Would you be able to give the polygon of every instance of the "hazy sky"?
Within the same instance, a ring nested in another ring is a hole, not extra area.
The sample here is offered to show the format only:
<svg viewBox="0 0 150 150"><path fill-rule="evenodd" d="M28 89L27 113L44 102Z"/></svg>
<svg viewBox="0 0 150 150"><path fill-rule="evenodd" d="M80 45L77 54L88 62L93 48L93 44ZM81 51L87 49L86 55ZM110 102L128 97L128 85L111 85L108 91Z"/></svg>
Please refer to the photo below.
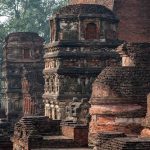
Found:
<svg viewBox="0 0 150 150"><path fill-rule="evenodd" d="M2 16L0 16L0 22L4 22L7 18L8 17Z"/></svg>

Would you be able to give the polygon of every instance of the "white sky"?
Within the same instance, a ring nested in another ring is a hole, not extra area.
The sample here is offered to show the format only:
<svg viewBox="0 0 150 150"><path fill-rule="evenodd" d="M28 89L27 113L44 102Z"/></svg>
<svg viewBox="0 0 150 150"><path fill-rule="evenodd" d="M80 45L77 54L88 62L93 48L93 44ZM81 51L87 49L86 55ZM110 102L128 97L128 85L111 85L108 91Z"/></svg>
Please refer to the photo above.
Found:
<svg viewBox="0 0 150 150"><path fill-rule="evenodd" d="M5 16L0 16L0 23L2 23L6 21L7 19L7 17Z"/></svg>

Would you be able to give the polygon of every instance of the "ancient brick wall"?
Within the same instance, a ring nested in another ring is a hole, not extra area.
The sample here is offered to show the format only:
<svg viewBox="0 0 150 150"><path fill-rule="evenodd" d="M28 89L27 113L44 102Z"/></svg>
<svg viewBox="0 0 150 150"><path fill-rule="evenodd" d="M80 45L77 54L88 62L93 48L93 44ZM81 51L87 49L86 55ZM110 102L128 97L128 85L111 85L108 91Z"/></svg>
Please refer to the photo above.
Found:
<svg viewBox="0 0 150 150"><path fill-rule="evenodd" d="M119 29L118 34L119 32L119 39L120 39L132 42L150 42L150 33L149 35L150 29L150 15L149 11L150 5L150 1L148 0L115 0L114 5L114 12L116 13L120 20Z"/></svg>

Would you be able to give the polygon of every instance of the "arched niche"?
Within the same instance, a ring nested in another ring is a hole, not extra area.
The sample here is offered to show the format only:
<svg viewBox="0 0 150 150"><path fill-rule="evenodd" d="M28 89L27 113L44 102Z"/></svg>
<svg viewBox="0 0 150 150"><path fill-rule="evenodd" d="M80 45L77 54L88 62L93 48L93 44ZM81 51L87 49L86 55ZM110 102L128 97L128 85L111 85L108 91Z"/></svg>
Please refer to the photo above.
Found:
<svg viewBox="0 0 150 150"><path fill-rule="evenodd" d="M89 23L86 25L85 32L85 40L91 40L98 39L98 28L96 24L94 23Z"/></svg>

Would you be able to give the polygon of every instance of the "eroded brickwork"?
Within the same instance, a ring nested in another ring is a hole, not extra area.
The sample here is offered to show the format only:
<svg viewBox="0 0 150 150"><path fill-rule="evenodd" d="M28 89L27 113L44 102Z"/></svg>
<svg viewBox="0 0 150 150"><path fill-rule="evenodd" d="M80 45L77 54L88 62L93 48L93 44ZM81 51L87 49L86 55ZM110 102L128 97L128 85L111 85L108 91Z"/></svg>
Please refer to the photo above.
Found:
<svg viewBox="0 0 150 150"><path fill-rule="evenodd" d="M9 136L1 135L0 133L0 150L12 150L13 148L13 143L11 141Z"/></svg>
<svg viewBox="0 0 150 150"><path fill-rule="evenodd" d="M95 146L93 150L149 150L150 144L150 139L133 137L125 137L127 136L123 133L115 132L101 132L103 133L99 133L95 142Z"/></svg>
<svg viewBox="0 0 150 150"><path fill-rule="evenodd" d="M90 127L90 133L97 133L97 131L119 131L124 132L128 134L139 134L142 128L141 124L144 117L146 113L146 101L147 93L149 93L150 85L150 70L149 65L150 61L149 59L150 53L149 49L150 45L149 43L134 43L132 44L125 44L122 48L118 50L122 57L128 57L133 61L134 66L127 62L127 64L123 61L125 66L121 67L108 67L102 71L102 72L95 81L93 85L93 90L91 100L92 105L90 111L92 117ZM142 55L147 55L147 57L141 57ZM144 58L143 61L139 59Z"/></svg>
<svg viewBox="0 0 150 150"><path fill-rule="evenodd" d="M18 150L22 149L25 150L29 150L39 148L45 149L56 148L71 148L84 147L88 147L88 127L74 123L71 123L65 122L60 125L60 121L56 120L51 120L47 117L39 116L35 116L33 117L23 117L15 126L14 135L12 139L13 143L13 150Z"/></svg>

